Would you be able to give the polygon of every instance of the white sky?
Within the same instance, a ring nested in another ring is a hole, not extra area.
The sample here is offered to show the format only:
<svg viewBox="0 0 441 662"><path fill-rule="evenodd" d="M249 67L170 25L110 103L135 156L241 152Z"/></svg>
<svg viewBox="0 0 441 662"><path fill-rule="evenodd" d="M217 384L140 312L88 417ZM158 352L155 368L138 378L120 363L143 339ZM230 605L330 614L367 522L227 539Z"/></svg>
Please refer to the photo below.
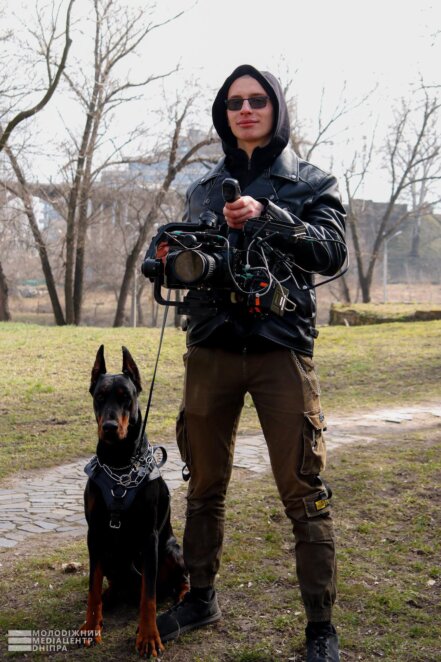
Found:
<svg viewBox="0 0 441 662"><path fill-rule="evenodd" d="M393 99L410 94L410 86L422 76L426 84L440 84L441 42L441 0L331 0L249 0L243 3L236 0L199 0L185 15L169 25L151 33L141 56L137 60L140 74L172 69L180 60L182 71L166 82L169 89L179 90L190 80L199 80L204 106L209 107L213 94L233 68L244 63L272 71L282 77L292 76L295 80L300 113L306 120L315 118L322 88L326 87L326 101L330 109L334 106L345 84L348 98L355 100L378 86L361 115L359 110L352 118L351 142L361 144L361 138L369 130L362 123L371 111L388 121ZM53 133L56 111L67 118L72 107L58 94L41 119L44 132ZM159 12L167 17L191 5L193 0L158 0ZM149 86L138 110L158 105L160 88ZM75 0L74 17L91 15L91 0ZM71 57L86 47L78 33L74 30ZM384 192L373 180L365 196L380 199ZM338 175L339 150L348 148L336 144L333 162ZM136 108L125 116L125 124L136 121ZM139 6L141 0L126 0L127 5ZM317 162L325 168L330 164ZM33 3L28 0L29 10Z"/></svg>
<svg viewBox="0 0 441 662"><path fill-rule="evenodd" d="M167 28L167 38L157 35L166 47L161 50L161 60L173 63L180 54L185 69L200 73L201 77L220 83L237 64L248 62L260 68L277 69L281 60L285 59L290 68L299 71L305 85L320 87L324 84L339 89L345 79L356 89L364 91L377 82L392 90L399 90L420 72L439 81L440 45L435 49L435 31L441 29L441 3L437 0L313 0L250 0L243 2L232 0L217 2L210 0L199 0L198 4L174 25ZM161 7L174 9L185 4L177 0L161 1Z"/></svg>

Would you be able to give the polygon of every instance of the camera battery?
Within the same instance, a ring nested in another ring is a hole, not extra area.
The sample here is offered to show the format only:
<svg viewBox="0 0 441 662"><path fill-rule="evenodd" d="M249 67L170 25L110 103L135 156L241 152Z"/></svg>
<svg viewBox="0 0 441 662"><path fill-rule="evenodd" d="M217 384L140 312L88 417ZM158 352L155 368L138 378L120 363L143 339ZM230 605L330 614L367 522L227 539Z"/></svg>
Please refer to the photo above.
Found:
<svg viewBox="0 0 441 662"><path fill-rule="evenodd" d="M288 296L289 292L287 288L283 287L281 284L277 284L274 290L273 297L270 306L270 310L279 316L283 316L285 311L286 306L289 300ZM290 302L289 310L294 310L296 305Z"/></svg>

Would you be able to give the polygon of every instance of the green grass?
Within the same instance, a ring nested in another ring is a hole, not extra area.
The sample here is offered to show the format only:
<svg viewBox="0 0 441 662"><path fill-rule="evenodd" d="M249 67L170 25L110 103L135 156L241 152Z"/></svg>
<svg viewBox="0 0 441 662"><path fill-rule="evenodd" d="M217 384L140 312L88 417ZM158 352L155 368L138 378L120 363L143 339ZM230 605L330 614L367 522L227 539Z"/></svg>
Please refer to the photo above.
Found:
<svg viewBox="0 0 441 662"><path fill-rule="evenodd" d="M105 344L107 370L117 372L121 370L121 346L126 344L140 366L144 387L141 403L145 409L160 333L158 329L108 329L85 327L46 327L16 323L0 323L0 340L2 367L0 374L0 479L18 470L54 465L94 453L96 432L88 389L91 369L98 346ZM411 323L396 323L365 327L323 327L316 343L315 357L322 388L322 403L326 412L342 413L388 406L441 401L441 321ZM181 397L183 370L182 355L185 350L185 336L180 330L167 329L160 362L148 427L150 440L173 442L175 419ZM239 432L250 432L259 428L254 408L248 398L243 411Z"/></svg>
<svg viewBox="0 0 441 662"><path fill-rule="evenodd" d="M425 429L425 434L398 431L371 444L341 448L331 453L326 476L334 491L334 517L337 534L339 571L339 595L334 619L340 635L343 662L437 662L441 657L441 589L439 565L441 550L440 530L441 462L439 451L441 429ZM304 661L303 635L304 617L295 574L294 549L290 525L285 517L271 477L235 470L228 497L226 538L218 585L223 618L217 626L194 632L167 646L163 662L270 662ZM84 620L87 590L87 561L85 539L34 552L26 558L9 556L0 580L0 632L10 629L76 629ZM67 659L98 661L137 660L134 650L137 609L122 608L106 616L103 645L91 650L78 650L50 657L57 662ZM181 489L173 494L173 522L180 539L185 508L185 490ZM71 560L82 561L85 570L75 575L64 575L60 563ZM4 659L5 640L0 641L0 658Z"/></svg>

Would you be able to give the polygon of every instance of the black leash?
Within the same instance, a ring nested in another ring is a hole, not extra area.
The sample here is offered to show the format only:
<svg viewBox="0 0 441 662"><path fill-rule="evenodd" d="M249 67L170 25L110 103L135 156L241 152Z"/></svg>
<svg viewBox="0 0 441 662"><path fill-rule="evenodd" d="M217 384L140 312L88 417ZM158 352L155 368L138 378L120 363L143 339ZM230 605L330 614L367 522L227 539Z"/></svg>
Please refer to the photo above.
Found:
<svg viewBox="0 0 441 662"><path fill-rule="evenodd" d="M153 393L154 386L159 360L165 329L169 307L170 307L168 303L170 299L170 291L169 289L167 299L167 304L165 307L160 338L154 371L150 387L149 396L140 436L141 441L144 437L145 431L151 405Z"/></svg>

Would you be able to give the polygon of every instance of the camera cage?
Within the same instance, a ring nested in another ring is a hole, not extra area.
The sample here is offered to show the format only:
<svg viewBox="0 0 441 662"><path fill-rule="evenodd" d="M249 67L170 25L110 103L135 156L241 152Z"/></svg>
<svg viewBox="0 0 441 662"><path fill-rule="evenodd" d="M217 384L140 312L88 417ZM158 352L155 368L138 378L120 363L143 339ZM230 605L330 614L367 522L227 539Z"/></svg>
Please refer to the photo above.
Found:
<svg viewBox="0 0 441 662"><path fill-rule="evenodd" d="M207 315L215 314L226 300L246 303L249 311L261 315L266 315L271 311L279 315L295 309L295 303L289 299L289 291L283 284L290 279L298 290L312 289L339 277L347 271L347 265L336 275L317 284L299 284L292 270L298 265L286 254L286 247L291 248L300 241L317 241L322 244L329 240L319 240L308 237L304 225L288 224L266 217L257 217L248 220L242 231L230 230L228 236L222 233L226 226L219 227L217 215L212 212L203 212L197 223L172 222L159 227L146 253L141 269L142 273L154 284L154 298L159 304L178 307L178 314L187 315L195 312ZM163 298L162 287L169 289L196 291L197 297L187 296L185 301L174 301ZM246 237L248 246L243 250L237 247L240 235ZM159 244L165 244L168 249L163 257L156 257ZM257 259L258 265L252 265L251 254ZM280 250L276 244L282 244L285 250ZM343 241L333 240L343 245ZM280 270L285 271L282 278Z"/></svg>

